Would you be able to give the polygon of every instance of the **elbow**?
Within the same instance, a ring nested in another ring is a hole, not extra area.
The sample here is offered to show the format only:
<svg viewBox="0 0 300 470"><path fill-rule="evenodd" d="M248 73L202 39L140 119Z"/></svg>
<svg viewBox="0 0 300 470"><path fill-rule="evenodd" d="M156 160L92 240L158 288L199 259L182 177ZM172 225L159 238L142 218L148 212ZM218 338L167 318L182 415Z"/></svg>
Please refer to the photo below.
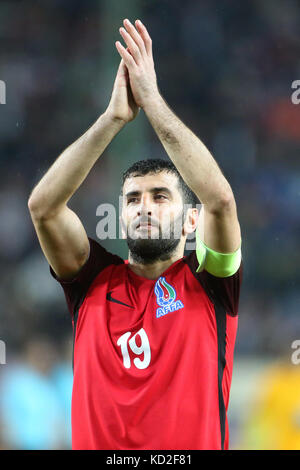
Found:
<svg viewBox="0 0 300 470"><path fill-rule="evenodd" d="M48 210L45 204L38 198L37 198L35 194L32 194L29 198L27 203L30 214L32 219L36 221L40 221L45 220L49 217Z"/></svg>
<svg viewBox="0 0 300 470"><path fill-rule="evenodd" d="M53 207L48 204L46 199L41 200L41 199L36 197L33 193L28 200L28 207L31 217L34 222L45 222L57 216L57 214L61 212L67 204L61 204L58 206Z"/></svg>
<svg viewBox="0 0 300 470"><path fill-rule="evenodd" d="M225 213L232 210L235 206L235 200L234 196L232 192L229 192L225 194L214 200L209 209L211 213L213 213L216 215Z"/></svg>
<svg viewBox="0 0 300 470"><path fill-rule="evenodd" d="M34 196L32 195L31 195L28 200L27 204L29 211L31 215L37 212L38 208L38 205L36 200Z"/></svg>
<svg viewBox="0 0 300 470"><path fill-rule="evenodd" d="M221 207L225 208L232 207L234 204L235 206L235 199L233 194L231 190L230 192L226 193L227 194L222 197L224 198L221 198Z"/></svg>
<svg viewBox="0 0 300 470"><path fill-rule="evenodd" d="M42 220L44 216L43 213L41 205L33 198L31 196L28 200L28 207L32 220Z"/></svg>

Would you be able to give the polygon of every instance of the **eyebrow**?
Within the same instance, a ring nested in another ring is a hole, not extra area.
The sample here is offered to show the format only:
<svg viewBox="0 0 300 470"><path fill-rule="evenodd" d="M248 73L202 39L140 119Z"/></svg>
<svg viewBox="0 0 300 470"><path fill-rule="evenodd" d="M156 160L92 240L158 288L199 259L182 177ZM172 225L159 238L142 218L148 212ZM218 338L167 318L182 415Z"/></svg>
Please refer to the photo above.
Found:
<svg viewBox="0 0 300 470"><path fill-rule="evenodd" d="M165 192L172 196L172 192L166 187L154 187L154 188L149 189L150 193ZM131 191L127 193L126 192L126 197L137 196L141 194L141 191Z"/></svg>

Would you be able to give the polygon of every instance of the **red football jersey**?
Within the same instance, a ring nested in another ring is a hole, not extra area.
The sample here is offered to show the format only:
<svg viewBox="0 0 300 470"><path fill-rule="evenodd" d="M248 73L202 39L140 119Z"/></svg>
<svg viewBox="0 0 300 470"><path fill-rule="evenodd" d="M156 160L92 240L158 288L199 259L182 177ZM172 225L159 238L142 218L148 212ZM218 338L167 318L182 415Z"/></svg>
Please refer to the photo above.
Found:
<svg viewBox="0 0 300 470"><path fill-rule="evenodd" d="M196 273L198 264L195 250L173 263L158 279L150 280L134 273L125 261L107 251L96 241L90 238L90 257L74 280L61 282L50 266L51 275L62 284L72 318L74 335L72 414L72 449L142 449L159 450L228 449L228 427L226 413L228 406L237 323L238 305L243 263L234 275L224 278L215 277L204 270Z"/></svg>

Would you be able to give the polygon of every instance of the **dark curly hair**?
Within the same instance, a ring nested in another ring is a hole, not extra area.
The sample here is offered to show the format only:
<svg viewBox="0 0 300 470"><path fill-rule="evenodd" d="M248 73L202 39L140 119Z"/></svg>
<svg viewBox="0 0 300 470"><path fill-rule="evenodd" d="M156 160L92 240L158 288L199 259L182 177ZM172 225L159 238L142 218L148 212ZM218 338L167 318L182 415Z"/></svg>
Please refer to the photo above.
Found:
<svg viewBox="0 0 300 470"><path fill-rule="evenodd" d="M181 176L174 164L170 161L162 159L146 159L134 163L131 167L124 172L123 176L121 194L123 189L124 184L127 178L137 176L144 176L148 174L154 174L158 173L162 171L166 171L176 175L178 180L178 188L181 193L183 201L183 204L191 204L193 208L200 202L195 194L187 185Z"/></svg>

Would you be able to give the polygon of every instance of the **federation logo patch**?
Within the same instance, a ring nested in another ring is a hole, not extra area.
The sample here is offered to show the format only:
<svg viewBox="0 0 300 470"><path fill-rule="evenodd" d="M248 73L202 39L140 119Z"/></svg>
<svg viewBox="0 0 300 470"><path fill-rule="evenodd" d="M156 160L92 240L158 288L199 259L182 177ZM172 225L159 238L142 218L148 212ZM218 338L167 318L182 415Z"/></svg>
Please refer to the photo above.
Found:
<svg viewBox="0 0 300 470"><path fill-rule="evenodd" d="M179 300L175 300L177 295L174 287L168 283L164 277L159 277L155 285L154 290L156 297L157 303L159 306L156 311L156 319L167 314L175 311L184 307L183 303Z"/></svg>

